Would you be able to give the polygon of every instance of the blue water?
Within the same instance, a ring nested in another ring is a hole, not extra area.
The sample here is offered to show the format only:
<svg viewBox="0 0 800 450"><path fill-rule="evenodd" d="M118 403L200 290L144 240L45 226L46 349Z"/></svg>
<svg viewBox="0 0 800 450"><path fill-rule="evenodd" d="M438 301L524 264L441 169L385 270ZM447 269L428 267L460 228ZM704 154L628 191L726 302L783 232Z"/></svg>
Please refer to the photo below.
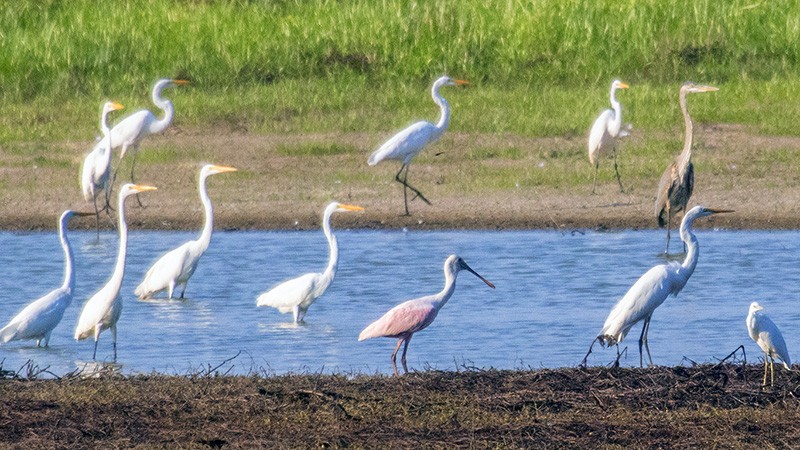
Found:
<svg viewBox="0 0 800 450"><path fill-rule="evenodd" d="M429 328L413 336L407 359L411 369L506 368L552 368L578 365L612 306L644 271L666 260L660 253L665 235L659 231L580 232L532 231L338 231L340 262L338 276L326 294L310 308L304 325L291 325L292 315L254 306L257 295L280 281L306 272L323 270L327 260L327 244L321 232L218 232L189 284L186 301L138 301L132 292L151 263L162 253L195 236L192 232L131 231L128 260L122 291L124 306L119 325L117 368L128 374L158 372L170 374L197 373L236 357L219 368L220 372L269 374L333 372L356 373L391 373L390 355L396 340L380 339L357 342L359 331L399 302L439 291L443 284L442 262L450 253L458 253L478 272L498 286L494 291L466 271L461 273L454 296ZM749 361L757 362L761 352L747 334L745 319L750 302L759 300L784 334L791 356L800 358L796 345L800 340L800 231L703 231L696 232L701 246L698 268L679 297L670 297L654 314L649 335L654 362L660 365L716 361L744 343ZM36 348L34 341L13 342L0 347L3 368L17 370L29 361L58 375L91 366L92 340L76 342L71 338L84 302L108 280L116 257L117 239L113 232L102 234L98 244L94 232L71 232L76 257L77 285L75 300L52 335L49 349ZM55 232L0 234L0 325L7 323L23 306L61 284L63 257ZM622 365L638 366L638 324L625 341L630 353ZM107 330L100 337L98 361L112 360L111 335ZM607 364L615 358L614 350L596 346L589 364Z"/></svg>

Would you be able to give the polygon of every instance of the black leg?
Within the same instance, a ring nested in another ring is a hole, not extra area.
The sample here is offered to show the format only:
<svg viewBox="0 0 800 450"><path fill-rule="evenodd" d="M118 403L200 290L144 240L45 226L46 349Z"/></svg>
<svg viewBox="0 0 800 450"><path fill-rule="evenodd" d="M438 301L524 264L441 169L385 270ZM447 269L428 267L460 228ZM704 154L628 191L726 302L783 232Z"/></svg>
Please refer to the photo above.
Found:
<svg viewBox="0 0 800 450"><path fill-rule="evenodd" d="M621 178L618 169L617 157L616 148L616 144L614 144L612 152L613 153L614 165L615 172L618 183L620 188L620 192L624 194L624 191L623 186L621 182Z"/></svg>
<svg viewBox="0 0 800 450"><path fill-rule="evenodd" d="M599 165L599 160L595 165L594 177L593 179L592 194L595 194L596 182L598 173Z"/></svg>
<svg viewBox="0 0 800 450"><path fill-rule="evenodd" d="M408 169L406 164L402 164L400 169L397 173L395 179L398 182L404 185L403 192L404 197L405 215L408 216L410 215L408 208L407 191L408 186L405 181L405 177L401 180L400 175L404 169Z"/></svg>

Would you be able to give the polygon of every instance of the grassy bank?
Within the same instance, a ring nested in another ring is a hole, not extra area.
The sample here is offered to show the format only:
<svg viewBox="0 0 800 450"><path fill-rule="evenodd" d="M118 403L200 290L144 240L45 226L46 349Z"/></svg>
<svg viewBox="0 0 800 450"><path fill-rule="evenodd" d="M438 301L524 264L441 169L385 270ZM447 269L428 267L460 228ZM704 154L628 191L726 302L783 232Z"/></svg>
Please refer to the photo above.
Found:
<svg viewBox="0 0 800 450"><path fill-rule="evenodd" d="M70 446L74 447L219 448L355 447L407 448L421 445L427 448L475 447L662 448L754 448L791 447L800 437L799 375L779 370L775 388L761 388L761 366L722 365L687 367L613 370L600 368L523 371L478 371L413 373L399 378L379 376L306 375L231 377L205 374L187 377L141 376L126 378L110 376L91 379L72 377L59 380L1 380L0 438L6 445L24 447Z"/></svg>
<svg viewBox="0 0 800 450"><path fill-rule="evenodd" d="M96 133L96 112L102 99L109 96L131 107L150 107L148 91L153 80L166 75L193 79L192 88L171 94L178 108L177 122L195 127L226 123L253 132L383 131L396 129L414 118L437 114L426 92L433 78L445 72L475 82L469 90L447 92L456 110L452 129L471 132L507 132L535 136L584 134L598 111L606 106L609 81L618 76L634 86L621 95L628 119L641 129L670 129L680 124L676 98L678 84L688 79L720 85L724 90L692 105L698 120L751 125L760 132L797 134L793 119L800 112L794 98L800 89L800 11L792 1L754 3L743 1L531 2L448 1L431 3L400 0L336 2L268 1L153 2L141 0L98 4L85 0L70 2L51 0L10 4L0 17L0 89L4 106L0 111L0 142L83 139Z"/></svg>

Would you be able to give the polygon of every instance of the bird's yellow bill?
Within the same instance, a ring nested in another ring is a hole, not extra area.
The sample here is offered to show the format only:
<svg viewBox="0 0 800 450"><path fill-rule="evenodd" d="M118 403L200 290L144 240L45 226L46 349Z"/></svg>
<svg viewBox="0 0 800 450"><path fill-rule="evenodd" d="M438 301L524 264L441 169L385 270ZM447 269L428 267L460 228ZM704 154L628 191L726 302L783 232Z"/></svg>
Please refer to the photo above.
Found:
<svg viewBox="0 0 800 450"><path fill-rule="evenodd" d="M111 105L111 109L114 110L119 110L124 108L125 107L121 104L117 102L112 102Z"/></svg>
<svg viewBox="0 0 800 450"><path fill-rule="evenodd" d="M339 207L343 209L345 209L349 211L362 211L365 209L364 208L359 206L346 204L340 204Z"/></svg>
<svg viewBox="0 0 800 450"><path fill-rule="evenodd" d="M620 82L619 85L618 83L619 88L626 89L630 87L627 83Z"/></svg>
<svg viewBox="0 0 800 450"><path fill-rule="evenodd" d="M730 213L735 212L734 210L718 209L716 209L708 208L709 211L716 214L717 213Z"/></svg>
<svg viewBox="0 0 800 450"><path fill-rule="evenodd" d="M713 86L703 85L705 86L700 86L696 88L701 92L708 92L717 91L720 89L718 88Z"/></svg>
<svg viewBox="0 0 800 450"><path fill-rule="evenodd" d="M171 81L175 84L180 85L185 85L190 84L190 81L188 80L178 79L174 79Z"/></svg>
<svg viewBox="0 0 800 450"><path fill-rule="evenodd" d="M454 79L456 80L453 80L456 85L468 85L469 83L468 81L459 79Z"/></svg>
<svg viewBox="0 0 800 450"><path fill-rule="evenodd" d="M238 170L237 168L229 166L223 166L215 165L211 168L214 170L221 173L232 172L234 172Z"/></svg>
<svg viewBox="0 0 800 450"><path fill-rule="evenodd" d="M152 191L157 190L157 188L153 186L145 185L132 185L130 189L138 193L139 192Z"/></svg>

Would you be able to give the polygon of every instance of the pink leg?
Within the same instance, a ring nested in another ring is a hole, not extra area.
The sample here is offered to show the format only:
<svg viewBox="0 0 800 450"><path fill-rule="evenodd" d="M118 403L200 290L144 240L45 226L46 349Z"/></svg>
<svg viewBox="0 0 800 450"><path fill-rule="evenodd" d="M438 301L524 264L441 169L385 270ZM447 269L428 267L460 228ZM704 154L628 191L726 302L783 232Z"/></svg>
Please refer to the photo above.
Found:
<svg viewBox="0 0 800 450"><path fill-rule="evenodd" d="M403 353L401 359L405 374L407 374L408 370L406 362L406 354L409 343L412 336L413 335L409 335L408 338L405 339L405 343Z"/></svg>
<svg viewBox="0 0 800 450"><path fill-rule="evenodd" d="M391 357L391 359L393 366L395 376L399 376L399 375L396 364L396 356L401 344L403 343L404 339L405 338L400 338L397 343L396 347Z"/></svg>

